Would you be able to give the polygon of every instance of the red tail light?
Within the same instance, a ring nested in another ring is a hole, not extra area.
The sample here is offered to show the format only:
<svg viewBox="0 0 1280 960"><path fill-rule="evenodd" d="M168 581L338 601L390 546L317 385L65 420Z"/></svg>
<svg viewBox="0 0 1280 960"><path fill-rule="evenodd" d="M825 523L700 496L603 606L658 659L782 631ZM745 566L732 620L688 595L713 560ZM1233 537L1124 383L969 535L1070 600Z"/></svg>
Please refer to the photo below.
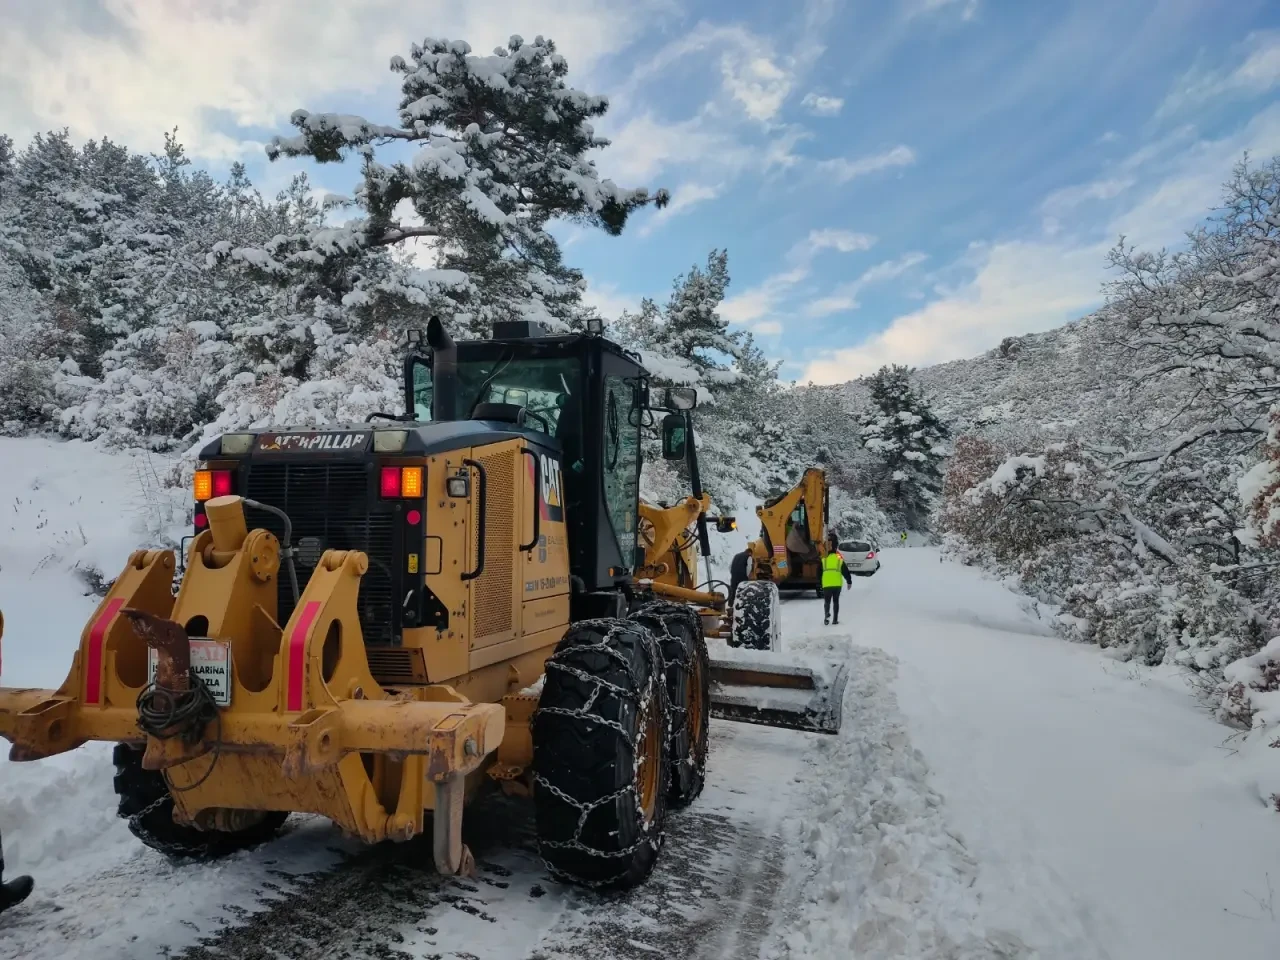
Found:
<svg viewBox="0 0 1280 960"><path fill-rule="evenodd" d="M399 498L401 493L401 471L399 467L382 467L380 475L380 490L382 498Z"/></svg>
<svg viewBox="0 0 1280 960"><path fill-rule="evenodd" d="M870 552L868 552L865 559L875 559L876 555L874 551Z"/></svg>
<svg viewBox="0 0 1280 960"><path fill-rule="evenodd" d="M229 495L233 492L233 475L231 471L223 470L197 470L193 476L193 496L196 501L203 502L211 498Z"/></svg>

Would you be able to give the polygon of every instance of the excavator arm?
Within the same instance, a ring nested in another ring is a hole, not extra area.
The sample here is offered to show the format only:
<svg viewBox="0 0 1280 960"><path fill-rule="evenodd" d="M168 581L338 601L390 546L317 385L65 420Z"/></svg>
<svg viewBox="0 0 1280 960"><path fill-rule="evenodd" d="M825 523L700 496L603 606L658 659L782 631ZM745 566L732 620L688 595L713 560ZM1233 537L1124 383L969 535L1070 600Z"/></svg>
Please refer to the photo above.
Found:
<svg viewBox="0 0 1280 960"><path fill-rule="evenodd" d="M762 525L762 537L748 545L755 566L759 572L757 578L781 582L795 575L794 561L787 543L787 523L798 507L803 503L805 518L804 533L807 541L815 547L820 557L826 554L826 529L829 510L825 474L820 468L808 468L796 486L756 509Z"/></svg>

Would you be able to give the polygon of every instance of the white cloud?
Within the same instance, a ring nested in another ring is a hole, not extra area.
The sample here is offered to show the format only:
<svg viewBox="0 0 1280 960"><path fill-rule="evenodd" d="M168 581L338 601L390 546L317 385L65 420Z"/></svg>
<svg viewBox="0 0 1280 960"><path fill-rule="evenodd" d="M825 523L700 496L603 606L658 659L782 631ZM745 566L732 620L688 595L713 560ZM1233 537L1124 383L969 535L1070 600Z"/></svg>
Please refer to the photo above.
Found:
<svg viewBox="0 0 1280 960"><path fill-rule="evenodd" d="M889 327L853 347L839 349L809 365L805 376L817 382L840 382L873 371L885 363L928 364L972 356L995 346L1003 337L1052 328L1081 316L1101 303L1107 251L1121 232L1138 247L1151 248L1175 243L1218 202L1222 182L1245 150L1268 156L1280 152L1280 104L1273 104L1252 118L1245 127L1224 138L1182 145L1176 150L1165 149L1168 139L1138 150L1121 167L1137 172L1136 183L1152 185L1087 239L1074 243L1007 241L990 247L974 246L961 261L974 269L973 278L955 287L934 290L938 299L893 320ZM1175 135L1185 140L1185 130Z"/></svg>
<svg viewBox="0 0 1280 960"><path fill-rule="evenodd" d="M791 90L794 79L790 71L781 67L762 51L754 51L743 54L736 52L726 53L721 59L721 69L724 87L752 119L763 121L770 120L777 115Z"/></svg>
<svg viewBox="0 0 1280 960"><path fill-rule="evenodd" d="M800 258L828 249L832 249L842 253L848 253L869 250L876 242L876 238L868 234L833 228L813 229L805 239L792 248L791 257Z"/></svg>
<svg viewBox="0 0 1280 960"><path fill-rule="evenodd" d="M856 347L836 350L829 356L810 363L803 378L818 383L838 383L870 373L887 363L928 364L977 354L1005 336L1050 328L1082 314L1099 301L1100 268L1106 245L1072 249L1058 246L1015 242L992 247L976 278L956 296L938 300L893 321L891 326Z"/></svg>
<svg viewBox="0 0 1280 960"><path fill-rule="evenodd" d="M258 151L261 145L235 126L283 129L294 108L331 109L341 94L379 97L378 119L395 122L396 78L386 67L392 54L407 54L410 43L423 41L425 23L434 34L468 40L478 51L486 51L516 32L551 36L572 65L574 82L588 85L593 64L634 40L652 3L618 5L602 0L536 0L513 6L504 0L475 0L464 5L438 0L408 4L395 0L317 0L306 7L256 0L233 3L156 3L149 0L80 0L72 11L64 4L32 5L27 13L7 5L0 37L0 127L21 140L40 130L67 126L77 138L109 136L140 150L160 148L163 132L176 125L191 154L201 158L227 159Z"/></svg>
<svg viewBox="0 0 1280 960"><path fill-rule="evenodd" d="M593 306L606 321L616 320L624 311L634 312L638 310L642 296L620 293L616 284L605 282L598 283L589 279L587 288L583 295L583 299L588 305Z"/></svg>
<svg viewBox="0 0 1280 960"><path fill-rule="evenodd" d="M1183 75L1157 111L1156 118L1160 119L1209 102L1222 97L1256 95L1266 93L1280 84L1280 31L1264 31L1250 35L1236 51L1238 63L1232 68L1220 69L1207 69L1195 65Z"/></svg>
<svg viewBox="0 0 1280 960"><path fill-rule="evenodd" d="M775 320L768 320L759 322L748 327L752 333L762 335L781 335L783 328L782 322Z"/></svg>
<svg viewBox="0 0 1280 960"><path fill-rule="evenodd" d="M867 234L836 228L813 229L804 239L794 243L785 256L791 267L766 278L762 283L726 300L721 309L721 315L734 324L746 325L756 323L751 329L763 332L762 327L768 327L770 332L781 332L782 322L769 316L784 302L794 296L796 286L810 277L814 257L823 250L834 250L841 253L851 253L865 251L875 244L876 238Z"/></svg>
<svg viewBox="0 0 1280 960"><path fill-rule="evenodd" d="M647 236L674 217L687 212L696 205L717 198L723 190L723 184L714 184L686 183L672 190L672 198L666 207L655 212L641 227L638 233L642 236Z"/></svg>
<svg viewBox="0 0 1280 960"><path fill-rule="evenodd" d="M1113 199L1134 185L1134 179L1130 177L1104 179L1083 184L1070 186L1054 191L1041 203L1041 209L1044 214L1055 221L1080 206L1090 201L1103 201Z"/></svg>
<svg viewBox="0 0 1280 960"><path fill-rule="evenodd" d="M839 183L847 182L855 178L890 168L907 166L915 163L916 155L912 149L904 145L900 145L882 153L852 159L846 158L836 158L818 162L819 170L828 173Z"/></svg>
<svg viewBox="0 0 1280 960"><path fill-rule="evenodd" d="M807 317L818 318L855 309L860 305L852 295L830 295L814 300L806 306L804 312Z"/></svg>
<svg viewBox="0 0 1280 960"><path fill-rule="evenodd" d="M925 261L928 257L922 252L911 252L896 259L881 262L867 269L854 281L838 286L831 293L808 304L804 310L805 315L814 319L858 308L857 295L868 286L897 278Z"/></svg>
<svg viewBox="0 0 1280 960"><path fill-rule="evenodd" d="M653 178L674 167L691 166L713 168L736 173L754 161L757 155L730 133L705 122L701 116L673 123L663 122L647 111L630 118L615 132L608 134L611 144L601 155L600 167L619 183L648 185Z"/></svg>
<svg viewBox="0 0 1280 960"><path fill-rule="evenodd" d="M821 95L811 91L804 96L800 103L812 114L818 116L833 116L839 114L844 104L843 98L826 95Z"/></svg>
<svg viewBox="0 0 1280 960"><path fill-rule="evenodd" d="M1097 143L1103 144L1115 142L1120 139L1120 134L1113 130L1108 130L1098 137Z"/></svg>
<svg viewBox="0 0 1280 960"><path fill-rule="evenodd" d="M732 324L747 325L769 315L780 301L786 297L794 286L809 276L810 269L807 263L767 277L762 283L724 301L719 313Z"/></svg>
<svg viewBox="0 0 1280 960"><path fill-rule="evenodd" d="M905 14L908 18L912 18L936 13L940 11L959 7L962 19L966 21L972 20L976 16L979 6L979 0L901 0L901 4Z"/></svg>

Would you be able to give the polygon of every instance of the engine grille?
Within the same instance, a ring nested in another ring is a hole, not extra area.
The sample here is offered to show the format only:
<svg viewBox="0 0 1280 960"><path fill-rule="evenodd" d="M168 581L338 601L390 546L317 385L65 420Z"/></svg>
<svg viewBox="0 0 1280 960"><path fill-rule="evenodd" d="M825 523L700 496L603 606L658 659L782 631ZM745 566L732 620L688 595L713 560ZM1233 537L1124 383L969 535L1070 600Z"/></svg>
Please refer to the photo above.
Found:
<svg viewBox="0 0 1280 960"><path fill-rule="evenodd" d="M246 496L284 510L293 522L293 546L306 538L315 538L322 549L359 550L368 554L369 567L361 581L357 605L365 643L391 644L398 634L394 600L396 586L392 578L399 565L395 562L394 513L380 505L372 488L372 468L363 463L298 464L255 463L247 468ZM280 624L285 626L295 607L286 571L282 570L277 582ZM261 526L282 537L284 524L274 515L250 510L249 526ZM315 558L296 558L300 590L305 590Z"/></svg>

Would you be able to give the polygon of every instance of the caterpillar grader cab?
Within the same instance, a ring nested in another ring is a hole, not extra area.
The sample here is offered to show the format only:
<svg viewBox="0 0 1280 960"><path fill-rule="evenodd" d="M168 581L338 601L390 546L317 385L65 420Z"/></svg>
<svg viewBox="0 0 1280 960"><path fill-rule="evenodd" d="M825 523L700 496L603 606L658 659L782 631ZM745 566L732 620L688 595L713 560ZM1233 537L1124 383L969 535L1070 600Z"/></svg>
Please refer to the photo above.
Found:
<svg viewBox="0 0 1280 960"><path fill-rule="evenodd" d="M434 319L423 351L405 359L405 414L373 414L366 423L315 429L275 428L226 434L204 447L194 477L193 533L175 596L175 554L167 549L134 552L87 623L65 680L56 690L0 688L0 735L11 741L11 760L34 762L94 740L113 742L119 812L143 842L177 857L213 857L269 839L292 811L319 814L366 842L406 841L430 829L434 866L445 875L474 869L460 832L464 805L484 788L532 797L540 853L557 877L596 887L628 887L647 878L662 847L666 809L692 802L702 790L715 689L701 615L681 598L637 588L641 422L651 399L647 374L636 360L600 335L544 335L531 324L500 324L493 339L455 343ZM781 716L782 725L833 732L844 684L817 682L802 669L748 663L732 680L808 704ZM693 399L668 390L662 403L687 426ZM668 420L663 434L675 449L677 420ZM773 723L767 711L738 718Z"/></svg>

